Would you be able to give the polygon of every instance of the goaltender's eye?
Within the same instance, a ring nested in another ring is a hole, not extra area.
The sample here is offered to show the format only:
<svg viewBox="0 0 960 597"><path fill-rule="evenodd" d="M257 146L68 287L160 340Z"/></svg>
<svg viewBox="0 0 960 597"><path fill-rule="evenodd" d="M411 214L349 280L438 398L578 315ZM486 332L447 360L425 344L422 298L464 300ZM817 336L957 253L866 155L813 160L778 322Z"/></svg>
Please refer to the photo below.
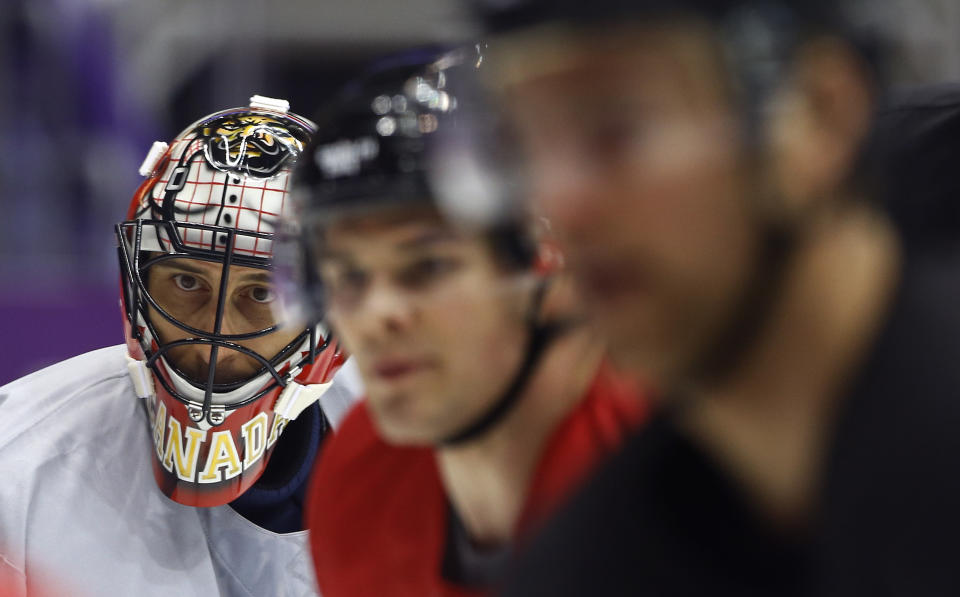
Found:
<svg viewBox="0 0 960 597"><path fill-rule="evenodd" d="M250 290L249 295L252 300L258 303L269 303L275 300L276 296L276 293L273 288L266 286L255 286Z"/></svg>
<svg viewBox="0 0 960 597"><path fill-rule="evenodd" d="M181 290L189 292L199 289L200 283L196 277L188 274L177 274L173 276L174 284Z"/></svg>

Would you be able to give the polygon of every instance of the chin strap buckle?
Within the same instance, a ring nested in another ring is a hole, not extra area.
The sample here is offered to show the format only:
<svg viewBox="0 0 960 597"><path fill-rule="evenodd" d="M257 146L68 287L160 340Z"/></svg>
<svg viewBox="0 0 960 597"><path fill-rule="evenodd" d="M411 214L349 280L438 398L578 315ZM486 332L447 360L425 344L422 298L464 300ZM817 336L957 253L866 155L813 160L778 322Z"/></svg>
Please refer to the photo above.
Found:
<svg viewBox="0 0 960 597"><path fill-rule="evenodd" d="M301 384L291 380L278 397L273 410L285 419L294 420L307 408L319 400L324 393L332 386L332 382L317 384Z"/></svg>
<svg viewBox="0 0 960 597"><path fill-rule="evenodd" d="M137 396L142 399L154 396L155 395L153 379L152 373L146 365L144 361L132 358L127 354L127 369L133 383L134 389Z"/></svg>

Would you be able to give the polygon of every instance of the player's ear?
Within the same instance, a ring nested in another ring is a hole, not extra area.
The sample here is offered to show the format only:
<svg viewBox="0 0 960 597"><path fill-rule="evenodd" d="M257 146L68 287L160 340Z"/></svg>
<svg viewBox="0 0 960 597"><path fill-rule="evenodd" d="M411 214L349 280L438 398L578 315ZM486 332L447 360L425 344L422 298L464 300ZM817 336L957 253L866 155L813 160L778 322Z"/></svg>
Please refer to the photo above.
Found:
<svg viewBox="0 0 960 597"><path fill-rule="evenodd" d="M870 124L873 96L865 64L846 43L830 38L821 38L807 43L799 49L787 81L773 99L768 125L773 183L779 194L787 203L786 208L803 210L807 204L833 196L841 189L854 165Z"/></svg>

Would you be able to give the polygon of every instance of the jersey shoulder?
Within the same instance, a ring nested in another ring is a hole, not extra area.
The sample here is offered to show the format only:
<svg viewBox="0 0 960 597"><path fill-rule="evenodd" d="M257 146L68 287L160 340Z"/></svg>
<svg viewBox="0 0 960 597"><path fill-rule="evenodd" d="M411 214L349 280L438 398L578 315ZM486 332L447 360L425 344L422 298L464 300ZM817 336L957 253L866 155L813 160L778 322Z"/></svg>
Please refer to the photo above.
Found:
<svg viewBox="0 0 960 597"><path fill-rule="evenodd" d="M619 373L609 363L602 363L598 369L590 386L581 400L556 427L544 450L544 459L547 463L554 458L553 452L565 454L564 459L579 454L590 460L613 454L619 450L624 440L640 427L649 418L649 398L635 381Z"/></svg>
<svg viewBox="0 0 960 597"><path fill-rule="evenodd" d="M566 500L597 467L619 451L625 441L643 425L648 417L648 401L636 383L618 373L608 364L604 363L599 368L590 387L582 399L558 424L546 442L531 481L522 514L518 522L517 534L521 537L529 536Z"/></svg>
<svg viewBox="0 0 960 597"><path fill-rule="evenodd" d="M98 402L113 400L129 386L130 400L136 400L127 373L125 362L126 348L122 344L92 351L50 366L14 381L0 388L0 450L15 440L26 431L46 423L56 428L55 420L72 419L82 411L93 415L100 410Z"/></svg>
<svg viewBox="0 0 960 597"><path fill-rule="evenodd" d="M379 449L389 450L388 446L381 441L377 433L365 401L360 401L343 415L334 435L323 446L322 457L317 467L327 475L333 475L342 467L351 467L355 461L373 457Z"/></svg>
<svg viewBox="0 0 960 597"><path fill-rule="evenodd" d="M354 407L322 449L312 480L305 509L311 547L321 593L362 597L386 594L423 594L422 588L438 583L438 561L447 518L447 503L432 452L426 448L392 446L380 440L365 401ZM378 570L372 578L370 570Z"/></svg>
<svg viewBox="0 0 960 597"><path fill-rule="evenodd" d="M383 496L366 496L370 487L394 483L401 471L415 471L424 476L437 473L431 452L428 448L395 446L388 444L380 438L366 403L361 400L347 413L334 434L323 446L314 475L314 487L311 491L312 501L323 502L328 499L344 507L344 492L356 493L359 501L382 500Z"/></svg>

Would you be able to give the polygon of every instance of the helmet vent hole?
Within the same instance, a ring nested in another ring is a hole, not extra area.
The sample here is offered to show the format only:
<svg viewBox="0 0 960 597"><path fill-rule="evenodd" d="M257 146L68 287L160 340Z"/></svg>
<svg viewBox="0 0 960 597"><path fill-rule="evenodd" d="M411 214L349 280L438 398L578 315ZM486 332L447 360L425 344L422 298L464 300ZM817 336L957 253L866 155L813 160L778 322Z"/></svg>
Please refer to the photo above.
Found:
<svg viewBox="0 0 960 597"><path fill-rule="evenodd" d="M225 214L224 217L224 221L228 224L230 224L232 221L232 216L229 214Z"/></svg>
<svg viewBox="0 0 960 597"><path fill-rule="evenodd" d="M233 194L231 194L228 199L230 203L236 203L238 199L237 195Z"/></svg>

